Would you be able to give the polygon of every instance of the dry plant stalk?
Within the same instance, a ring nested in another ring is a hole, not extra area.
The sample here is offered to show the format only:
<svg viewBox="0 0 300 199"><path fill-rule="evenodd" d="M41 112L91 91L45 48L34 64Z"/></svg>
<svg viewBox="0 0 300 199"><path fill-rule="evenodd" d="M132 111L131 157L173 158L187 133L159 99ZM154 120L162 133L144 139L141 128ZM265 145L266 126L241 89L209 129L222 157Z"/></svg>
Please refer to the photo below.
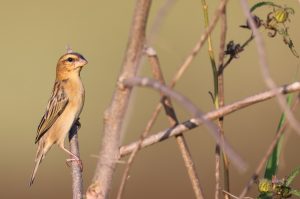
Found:
<svg viewBox="0 0 300 199"><path fill-rule="evenodd" d="M220 138L222 137L216 125L210 120L204 117L204 115L189 99L168 87L164 85L157 81L147 78L135 77L131 77L133 78L125 79L123 81L124 85L131 87L136 86L140 86L149 87L162 93L165 95L170 97L174 99L182 105L189 113L195 117L208 128L212 134L214 138L220 145L222 149L226 152L233 163L239 170L245 170L246 168L246 164L241 158L233 149L231 145L227 142L225 138ZM177 126L172 129L174 129L182 125L177 125Z"/></svg>
<svg viewBox="0 0 300 199"><path fill-rule="evenodd" d="M96 170L93 180L87 191L87 198L90 199L107 199L109 195L113 175L119 155L119 149L121 142L122 134L121 136L123 122L126 114L131 94L131 88L126 88L119 84L116 88L109 108L106 110L104 118L104 133L102 141L102 147L100 152ZM152 0L137 0L132 23L128 42L122 66L122 70L119 76L119 81L126 78L134 77L137 72L143 49L145 42L145 33L148 16Z"/></svg>
<svg viewBox="0 0 300 199"><path fill-rule="evenodd" d="M73 199L82 199L83 197L83 182L82 173L80 165L76 162L72 162L71 164L72 176L72 187ZM77 133L80 127L80 124L78 119L77 121L72 127L69 133L70 151L75 155L80 158L79 148L78 137L78 133Z"/></svg>
<svg viewBox="0 0 300 199"><path fill-rule="evenodd" d="M203 198L203 196L191 156L183 136L184 132L194 128L204 123L214 130L217 143L221 145L227 154L235 161L232 161L241 167L243 163L227 143L224 137L217 134L223 131L223 117L228 114L254 104L267 100L276 96L280 104L287 114L287 119L295 129L300 126L293 116L284 101L282 95L291 92L300 91L300 82L277 88L269 74L262 40L250 16L249 8L246 9L246 1L241 0L246 14L250 20L250 24L255 36L259 52L262 69L266 83L271 90L257 95L252 96L227 106L224 105L223 70L224 50L226 34L226 13L225 8L228 0L222 0L211 23L205 31L191 53L180 67L173 79L170 87L173 88L200 50L217 23L220 17L222 18L222 25L219 60L218 84L219 102L219 109L205 114L200 113L198 109L187 102L183 96L178 95L171 89L166 87L159 66L153 72L155 77L160 83L152 81L146 78L141 78L135 77L139 67L143 49L145 42L145 31L149 12L151 4L151 0L137 0L136 6L129 39L122 67L122 71L118 79L118 86L115 90L111 104L105 113L104 135L98 163L93 181L87 191L87 198L108 198L116 163L120 157L132 153L128 161L118 195L118 199L121 199L131 165L138 150L167 139L172 136L176 136L176 139L180 147L197 198ZM127 112L128 104L133 86L148 86L161 92L163 104L172 127L167 129L152 136L146 137L157 117L162 106L158 105L153 115L139 141L133 143L120 148L121 140L122 125ZM170 99L166 96L171 95L181 102L195 117L181 124L178 121ZM219 198L219 175L216 171L216 188L215 199ZM219 132L209 120L219 119ZM268 153L275 144L278 138L275 137L269 148ZM217 162L216 168L218 171L219 167ZM82 192L82 180L81 182L81 194ZM153 66L158 63L152 63Z"/></svg>
<svg viewBox="0 0 300 199"><path fill-rule="evenodd" d="M268 100L275 97L276 95L275 91L271 90L266 91L246 98L231 104L225 106L217 110L212 111L207 113L202 117L207 120L214 120L242 109L255 104L261 102ZM144 148L160 142L165 140L171 137L190 130L195 128L203 124L201 119L197 118L191 118L191 119L182 123L178 125L174 128L169 128L148 137L144 139L140 148ZM282 86L277 88L277 92L284 94L300 91L300 82L295 82L290 84ZM129 154L134 150L138 143L138 140L130 144L122 146L120 149L120 155L125 156Z"/></svg>
<svg viewBox="0 0 300 199"><path fill-rule="evenodd" d="M227 0L221 2L217 10L214 18L207 28L201 36L199 40L196 44L191 53L186 59L182 65L180 66L171 83L171 87L174 87L176 83L181 77L184 73L193 60L204 44L207 39L209 34L213 31L219 19L221 12L224 8L227 2ZM144 131L141 136L139 143L132 152L127 162L127 166L125 169L124 174L122 178L118 193L117 198L121 198L122 194L124 190L127 177L129 173L130 167L138 150L140 150L142 141L146 136L152 127L155 122L160 111L163 105L158 104L153 113L151 118L148 122ZM189 166L188 170L192 179L193 188L196 190L196 195L201 196L201 190L199 182L194 166ZM170 1L166 1L164 6L163 6L159 16L157 19L161 19L164 14L166 9L170 7L171 3ZM185 161L187 165L194 165L191 158L187 158ZM159 20L156 20L155 27L152 29L155 31ZM189 157L187 153L185 157Z"/></svg>
<svg viewBox="0 0 300 199"><path fill-rule="evenodd" d="M221 29L220 40L219 53L218 66L219 64L217 77L218 85L218 108L222 108L223 107L225 103L224 90L224 84L223 69L225 51L225 47L227 31L227 21L226 10L226 6L225 6L221 13ZM218 199L220 195L220 147L217 142L215 153L216 160L215 167L215 177L216 181L215 190L215 199ZM229 163L228 159L224 153L223 152L224 174L224 185L225 189L229 191L230 190L229 181ZM224 135L224 130L223 125L224 121L224 117L220 117L218 120L218 124L220 132ZM225 197L229 197L226 194Z"/></svg>
<svg viewBox="0 0 300 199"><path fill-rule="evenodd" d="M201 36L199 40L196 44L192 50L192 51L188 57L186 58L184 62L179 68L172 80L170 86L172 88L174 87L176 83L182 76L196 56L199 52L200 50L203 46L208 37L214 29L219 19L222 12L228 1L229 0L227 0L220 2L220 3L217 10L216 11L214 17L212 21L205 30L203 34Z"/></svg>
<svg viewBox="0 0 300 199"><path fill-rule="evenodd" d="M192 185L196 198L200 199L204 198L203 193L200 185L198 176L196 172L196 169L186 142L182 134L177 136L176 135L176 139L182 154ZM144 132L142 134L140 138L139 143L135 149L131 154L127 162L127 164L123 174L117 197L117 199L121 199L124 191L127 179L128 179L130 168L133 163L135 157L141 146L143 139L147 136L157 117L157 112L155 111L152 118L149 121ZM145 49L145 52L148 56L154 78L158 80L161 84L165 85L165 81L162 73L158 57L154 49L150 47ZM164 93L161 93L161 103L165 110L166 115L168 118L171 127L175 127L179 122L176 115L175 111L172 105L170 97L164 95Z"/></svg>
<svg viewBox="0 0 300 199"><path fill-rule="evenodd" d="M191 154L186 141L183 134L180 134L176 136L175 135L177 143L181 152L186 168L190 178L195 195L197 199L199 199L204 198L202 188L201 190L200 182L195 166L194 162L191 156ZM154 49L150 48L147 49L147 53L152 69L152 75L153 73L155 79L159 81L161 84L165 85L165 81L161 69L159 61L157 54ZM171 99L163 93L161 91L161 102L163 105L166 115L168 118L171 127L175 127L179 122L176 115L175 111L172 105Z"/></svg>

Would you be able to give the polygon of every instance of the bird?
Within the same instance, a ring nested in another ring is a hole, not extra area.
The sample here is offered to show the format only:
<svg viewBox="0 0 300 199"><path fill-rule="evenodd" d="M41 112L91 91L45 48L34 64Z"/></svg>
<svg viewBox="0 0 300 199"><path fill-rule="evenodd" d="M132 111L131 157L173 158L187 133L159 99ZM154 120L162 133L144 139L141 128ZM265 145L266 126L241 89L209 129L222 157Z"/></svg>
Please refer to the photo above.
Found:
<svg viewBox="0 0 300 199"><path fill-rule="evenodd" d="M34 143L37 144L37 150L35 160L35 164L30 181L30 187L33 183L39 166L46 154L53 145L56 144L72 158L66 160L67 162L74 161L78 162L82 168L81 159L64 147L64 141L73 125L79 120L79 116L83 108L85 96L85 90L80 77L80 73L82 69L88 62L81 54L68 50L66 54L62 55L57 62L56 71L56 76L52 93L47 105L46 111L41 120L37 130L37 135Z"/></svg>

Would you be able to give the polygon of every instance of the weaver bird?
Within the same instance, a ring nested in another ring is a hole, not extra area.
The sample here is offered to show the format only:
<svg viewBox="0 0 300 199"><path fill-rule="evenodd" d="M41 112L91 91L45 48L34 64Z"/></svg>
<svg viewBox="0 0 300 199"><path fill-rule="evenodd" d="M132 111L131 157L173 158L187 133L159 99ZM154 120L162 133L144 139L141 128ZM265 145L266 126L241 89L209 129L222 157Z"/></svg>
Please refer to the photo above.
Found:
<svg viewBox="0 0 300 199"><path fill-rule="evenodd" d="M45 114L42 118L37 130L37 135L35 141L38 145L35 161L35 166L31 177L30 184L31 186L33 184L38 167L51 147L55 143L63 150L73 158L67 160L67 162L71 161L75 161L81 164L81 160L74 154L64 147L64 140L71 128L78 120L83 107L85 91L80 77L80 72L83 66L85 66L88 62L80 53L69 52L60 57L57 64L56 71L56 78L51 97L48 103Z"/></svg>

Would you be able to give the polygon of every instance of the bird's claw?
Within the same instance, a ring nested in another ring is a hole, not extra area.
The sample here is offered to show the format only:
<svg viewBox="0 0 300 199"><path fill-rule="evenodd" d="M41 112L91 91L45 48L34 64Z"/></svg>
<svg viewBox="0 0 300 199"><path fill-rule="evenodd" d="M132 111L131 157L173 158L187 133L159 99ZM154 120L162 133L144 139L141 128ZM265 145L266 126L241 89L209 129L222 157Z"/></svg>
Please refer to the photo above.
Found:
<svg viewBox="0 0 300 199"><path fill-rule="evenodd" d="M81 172L83 171L83 165L81 160L76 158L69 158L71 159L66 159L66 163L68 167L72 167L71 166L70 162L76 162L77 163L79 167Z"/></svg>

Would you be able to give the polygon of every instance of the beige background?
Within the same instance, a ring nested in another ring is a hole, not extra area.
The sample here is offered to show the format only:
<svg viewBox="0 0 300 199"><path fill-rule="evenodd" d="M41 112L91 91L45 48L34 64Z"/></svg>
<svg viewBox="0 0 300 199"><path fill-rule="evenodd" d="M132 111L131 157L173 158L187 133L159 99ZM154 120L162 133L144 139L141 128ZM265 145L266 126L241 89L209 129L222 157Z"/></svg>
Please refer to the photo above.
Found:
<svg viewBox="0 0 300 199"><path fill-rule="evenodd" d="M65 164L66 154L54 146L39 168L35 183L30 189L28 185L36 149L34 142L37 127L45 109L53 84L57 59L65 52L65 46L69 44L88 59L89 65L81 72L86 90L86 102L81 118L80 142L81 156L84 163L84 180L85 190L91 181L95 168L102 135L102 121L103 113L110 101L122 60L135 1L76 1L33 1L9 1L1 0L0 13L1 94L0 135L0 198L71 198L71 183L70 170ZM193 192L174 139L171 139L141 152L136 159L126 191L125 198L193 198ZM247 173L241 174L231 168L232 192L238 195L261 158L275 132L280 112L275 100L271 100L235 113L225 118L225 131L228 139L250 165ZM200 1L177 1L163 22L153 45L159 55L166 80L169 81L177 69L191 50L203 31L203 19ZM225 86L226 104L267 89L261 75L254 43L251 44L225 71ZM205 46L177 86L176 90L186 95L204 111L212 110L213 106L208 91L213 90L210 64ZM198 128L186 134L206 196L212 199L214 191L214 141L209 133L203 128ZM300 62L291 53L280 37L271 39L266 36L267 32L263 31L268 51L268 59L272 76L279 85L292 82ZM125 143L136 140L143 129L154 107L159 100L157 93L146 89L138 89L131 104L130 118L127 123ZM285 142L279 175L284 178L293 168L300 165L299 154L299 136L290 130ZM243 42L249 35L249 31L237 27L245 22L239 1L231 1L228 5L228 40ZM292 16L289 30L296 48L300 53L300 30L299 26L300 4L295 0L283 2L295 9L296 13ZM115 176L112 196L115 196L123 166L120 165ZM179 104L174 103L180 119L184 121L190 117ZM154 1L150 17L150 25L163 1ZM153 132L167 128L168 122L162 115ZM218 50L219 26L213 34L213 46ZM208 1L211 17L219 1ZM149 67L145 64L140 74L150 76ZM271 9L265 8L258 13L266 15ZM299 176L294 185L300 190ZM252 194L257 193L254 187Z"/></svg>

